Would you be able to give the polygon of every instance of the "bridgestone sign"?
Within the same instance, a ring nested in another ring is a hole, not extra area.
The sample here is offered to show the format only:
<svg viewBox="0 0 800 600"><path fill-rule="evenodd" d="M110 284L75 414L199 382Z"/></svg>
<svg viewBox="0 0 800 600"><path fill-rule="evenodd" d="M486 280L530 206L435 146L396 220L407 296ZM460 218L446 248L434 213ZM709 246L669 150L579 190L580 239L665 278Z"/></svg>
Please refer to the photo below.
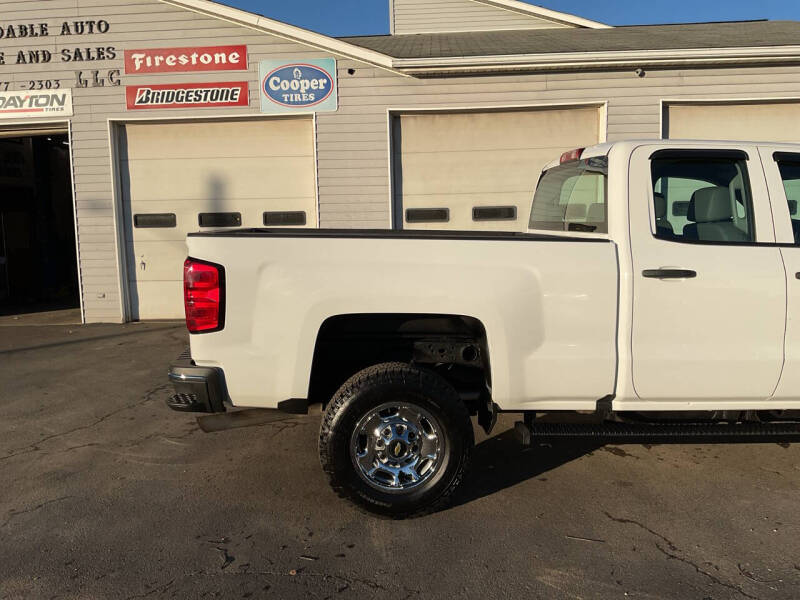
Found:
<svg viewBox="0 0 800 600"><path fill-rule="evenodd" d="M230 82L228 83L189 84L175 84L128 86L126 92L127 108L131 110L144 109L157 109L249 106L249 87L247 82Z"/></svg>
<svg viewBox="0 0 800 600"><path fill-rule="evenodd" d="M0 92L0 119L16 119L34 117L68 117L73 115L73 107L71 90L52 91Z"/></svg>

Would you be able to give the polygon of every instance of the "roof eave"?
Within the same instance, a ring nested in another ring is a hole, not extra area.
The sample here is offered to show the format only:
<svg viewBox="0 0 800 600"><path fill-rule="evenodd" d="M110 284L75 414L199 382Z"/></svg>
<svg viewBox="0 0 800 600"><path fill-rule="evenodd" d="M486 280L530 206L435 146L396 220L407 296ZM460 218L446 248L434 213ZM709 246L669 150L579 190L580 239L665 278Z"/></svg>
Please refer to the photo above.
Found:
<svg viewBox="0 0 800 600"><path fill-rule="evenodd" d="M800 46L777 46L773 47L755 47L699 49L555 53L493 56L395 59L392 65L398 70L414 76L483 72L519 71L600 69L604 68L734 64L793 61L800 62Z"/></svg>

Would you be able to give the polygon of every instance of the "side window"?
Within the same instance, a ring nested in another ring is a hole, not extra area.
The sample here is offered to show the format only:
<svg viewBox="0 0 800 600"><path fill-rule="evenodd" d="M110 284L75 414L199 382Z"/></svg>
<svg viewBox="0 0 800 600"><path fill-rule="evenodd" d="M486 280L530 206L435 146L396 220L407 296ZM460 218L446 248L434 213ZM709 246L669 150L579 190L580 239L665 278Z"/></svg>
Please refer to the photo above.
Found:
<svg viewBox="0 0 800 600"><path fill-rule="evenodd" d="M752 199L745 158L741 153L710 154L675 151L671 150L654 154L652 160L653 206L655 217L656 237L673 241L714 243L739 242L755 242Z"/></svg>
<svg viewBox="0 0 800 600"><path fill-rule="evenodd" d="M783 160L779 157L776 157L784 186L789 207L794 235L795 244L800 245L800 209L797 208L800 201L800 155L788 160Z"/></svg>

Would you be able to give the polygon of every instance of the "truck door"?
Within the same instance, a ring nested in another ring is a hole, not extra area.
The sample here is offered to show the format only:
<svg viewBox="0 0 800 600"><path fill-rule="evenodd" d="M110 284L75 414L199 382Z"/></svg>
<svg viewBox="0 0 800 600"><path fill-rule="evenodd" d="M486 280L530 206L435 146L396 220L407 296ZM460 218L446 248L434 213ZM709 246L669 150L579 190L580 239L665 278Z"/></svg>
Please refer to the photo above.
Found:
<svg viewBox="0 0 800 600"><path fill-rule="evenodd" d="M633 153L630 170L629 206L633 286L631 347L633 386L640 400L660 402L657 409L705 410L704 403L715 409L747 408L774 395L783 363L786 287L780 252L776 246L769 201L757 147L735 148L721 142L719 150L659 145L640 147Z"/></svg>
<svg viewBox="0 0 800 600"><path fill-rule="evenodd" d="M800 152L787 152L785 147L760 148L761 157L769 188L776 237L784 263L787 289L787 319L785 341L785 360L781 380L774 396L775 403L783 409L800 408Z"/></svg>

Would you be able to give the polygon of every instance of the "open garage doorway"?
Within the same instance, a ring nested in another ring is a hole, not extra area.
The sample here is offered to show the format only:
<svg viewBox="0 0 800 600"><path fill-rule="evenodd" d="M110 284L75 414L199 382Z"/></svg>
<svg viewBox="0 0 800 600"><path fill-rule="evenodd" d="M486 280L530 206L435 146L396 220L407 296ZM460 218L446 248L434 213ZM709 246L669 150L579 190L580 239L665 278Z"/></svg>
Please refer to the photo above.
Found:
<svg viewBox="0 0 800 600"><path fill-rule="evenodd" d="M0 317L4 322L21 315L52 313L58 322L81 322L75 234L69 138L65 130L54 130L28 135L21 131L0 131Z"/></svg>

